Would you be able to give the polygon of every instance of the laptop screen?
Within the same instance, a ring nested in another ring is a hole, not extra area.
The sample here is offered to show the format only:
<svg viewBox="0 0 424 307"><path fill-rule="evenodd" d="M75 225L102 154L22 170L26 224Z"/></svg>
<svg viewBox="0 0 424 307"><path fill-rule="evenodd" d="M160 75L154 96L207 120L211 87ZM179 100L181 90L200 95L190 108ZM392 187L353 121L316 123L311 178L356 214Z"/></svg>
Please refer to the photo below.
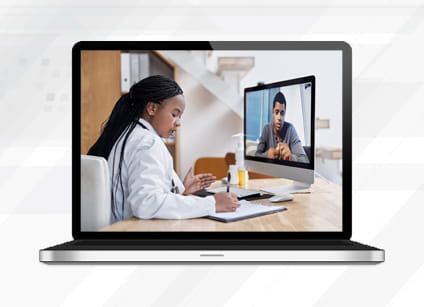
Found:
<svg viewBox="0 0 424 307"><path fill-rule="evenodd" d="M206 240L225 239L342 238L351 237L351 48L343 42L78 42L73 49L73 232L74 238L106 238L181 239L202 238Z"/></svg>

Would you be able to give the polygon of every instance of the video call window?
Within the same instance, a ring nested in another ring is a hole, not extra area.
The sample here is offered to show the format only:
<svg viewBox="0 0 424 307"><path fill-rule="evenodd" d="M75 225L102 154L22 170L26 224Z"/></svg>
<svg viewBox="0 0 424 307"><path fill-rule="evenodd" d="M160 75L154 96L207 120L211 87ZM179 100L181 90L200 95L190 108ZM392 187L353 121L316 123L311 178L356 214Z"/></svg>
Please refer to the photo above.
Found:
<svg viewBox="0 0 424 307"><path fill-rule="evenodd" d="M261 157L271 159L278 161L290 161L305 164L309 164L311 160L311 103L312 87L310 82L295 84L283 86L277 86L270 85L270 88L248 91L246 93L246 155L254 157Z"/></svg>

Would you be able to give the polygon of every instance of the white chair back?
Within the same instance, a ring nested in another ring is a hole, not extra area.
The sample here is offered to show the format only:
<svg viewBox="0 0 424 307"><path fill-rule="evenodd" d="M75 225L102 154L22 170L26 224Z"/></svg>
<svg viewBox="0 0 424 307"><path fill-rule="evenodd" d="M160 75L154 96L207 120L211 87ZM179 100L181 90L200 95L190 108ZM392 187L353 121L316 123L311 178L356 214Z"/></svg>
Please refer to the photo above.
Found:
<svg viewBox="0 0 424 307"><path fill-rule="evenodd" d="M106 226L110 225L111 219L111 200L110 183L108 163L104 158L100 157L85 155L81 155L81 231L96 231Z"/></svg>

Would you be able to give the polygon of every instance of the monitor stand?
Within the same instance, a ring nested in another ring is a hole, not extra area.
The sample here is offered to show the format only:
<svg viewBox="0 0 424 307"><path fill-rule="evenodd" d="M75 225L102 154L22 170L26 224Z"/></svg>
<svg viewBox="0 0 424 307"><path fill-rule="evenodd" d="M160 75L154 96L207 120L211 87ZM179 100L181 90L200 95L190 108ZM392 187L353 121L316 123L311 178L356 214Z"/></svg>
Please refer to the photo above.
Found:
<svg viewBox="0 0 424 307"><path fill-rule="evenodd" d="M310 193L311 191L311 185L307 183L295 181L292 182L294 183L287 185L277 186L266 188L261 188L261 191L274 194L284 194L305 193Z"/></svg>

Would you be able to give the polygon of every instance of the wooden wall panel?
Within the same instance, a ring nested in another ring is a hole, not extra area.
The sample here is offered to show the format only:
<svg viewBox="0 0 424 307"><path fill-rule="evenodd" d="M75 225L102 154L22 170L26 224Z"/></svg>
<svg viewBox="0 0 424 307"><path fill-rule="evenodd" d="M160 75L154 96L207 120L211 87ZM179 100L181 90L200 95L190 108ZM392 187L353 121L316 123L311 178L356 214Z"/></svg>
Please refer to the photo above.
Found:
<svg viewBox="0 0 424 307"><path fill-rule="evenodd" d="M88 150L99 137L103 124L108 118L114 105L121 95L120 80L120 51L102 51L97 50L93 51L82 51L81 60L81 154L86 154Z"/></svg>

